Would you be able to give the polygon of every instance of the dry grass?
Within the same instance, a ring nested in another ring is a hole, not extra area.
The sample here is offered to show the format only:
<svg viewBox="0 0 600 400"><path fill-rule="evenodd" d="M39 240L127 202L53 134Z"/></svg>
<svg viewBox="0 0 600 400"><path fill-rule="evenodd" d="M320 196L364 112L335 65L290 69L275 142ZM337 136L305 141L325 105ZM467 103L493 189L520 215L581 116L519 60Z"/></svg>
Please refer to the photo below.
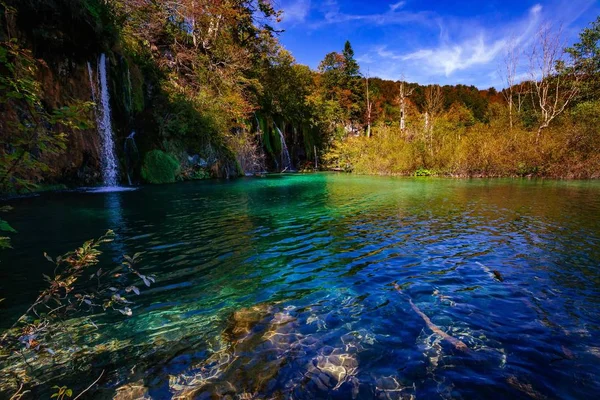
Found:
<svg viewBox="0 0 600 400"><path fill-rule="evenodd" d="M465 127L446 120L438 120L431 136L419 131L403 133L396 127L375 127L371 138L361 137L348 138L336 143L326 156L328 166L364 174L397 175L412 175L421 168L437 175L469 177L507 177L530 176L577 179L600 178L600 134L593 128L584 126L570 117L566 117L555 126L545 131L537 144L534 132L521 128L508 129L504 123L481 124Z"/></svg>

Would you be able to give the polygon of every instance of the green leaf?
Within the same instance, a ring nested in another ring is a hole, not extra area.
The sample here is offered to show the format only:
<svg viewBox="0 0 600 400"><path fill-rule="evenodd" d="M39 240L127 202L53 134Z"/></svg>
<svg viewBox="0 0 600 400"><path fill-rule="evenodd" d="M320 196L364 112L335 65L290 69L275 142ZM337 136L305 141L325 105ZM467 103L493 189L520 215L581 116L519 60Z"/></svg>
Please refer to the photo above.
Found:
<svg viewBox="0 0 600 400"><path fill-rule="evenodd" d="M0 63L6 63L7 59L7 52L6 48L2 47L0 47Z"/></svg>
<svg viewBox="0 0 600 400"><path fill-rule="evenodd" d="M5 221L1 219L0 220L0 231L16 233L17 231L13 228Z"/></svg>
<svg viewBox="0 0 600 400"><path fill-rule="evenodd" d="M0 237L0 249L12 248L11 247L10 242L10 238L8 237Z"/></svg>

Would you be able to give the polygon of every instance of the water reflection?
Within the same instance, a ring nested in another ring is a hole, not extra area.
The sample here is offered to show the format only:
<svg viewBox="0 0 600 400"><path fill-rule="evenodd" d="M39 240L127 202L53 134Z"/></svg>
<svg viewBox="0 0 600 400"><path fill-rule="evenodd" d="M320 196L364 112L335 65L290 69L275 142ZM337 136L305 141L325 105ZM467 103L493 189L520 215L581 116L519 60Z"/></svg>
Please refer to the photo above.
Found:
<svg viewBox="0 0 600 400"><path fill-rule="evenodd" d="M119 263L122 259L122 255L127 254L123 238L127 231L123 217L121 193L119 192L111 192L104 195L105 208L107 215L107 226L117 234L114 240L110 245L112 252L115 256L112 262Z"/></svg>

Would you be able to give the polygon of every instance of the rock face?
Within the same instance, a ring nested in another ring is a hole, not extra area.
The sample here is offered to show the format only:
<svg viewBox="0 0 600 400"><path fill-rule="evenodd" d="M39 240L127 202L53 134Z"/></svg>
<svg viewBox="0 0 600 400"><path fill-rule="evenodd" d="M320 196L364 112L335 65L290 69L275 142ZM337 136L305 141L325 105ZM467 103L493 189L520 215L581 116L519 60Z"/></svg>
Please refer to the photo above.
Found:
<svg viewBox="0 0 600 400"><path fill-rule="evenodd" d="M48 183L64 183L78 185L89 185L101 180L99 150L100 146L99 137L95 128L87 130L68 130L68 139L66 155L58 155L47 160L51 168L47 177ZM86 101L92 101L92 96L86 64L77 64L66 59L56 72L47 66L42 66L39 70L39 77L43 90L43 101L48 108L55 109L62 107L71 103L74 99ZM94 114L90 111L89 119L94 122Z"/></svg>
<svg viewBox="0 0 600 400"><path fill-rule="evenodd" d="M110 2L96 0L84 1L63 0L27 1L12 0L7 3L14 6L15 12L7 12L3 19L7 23L0 30L0 41L17 38L20 47L32 55L36 69L36 83L40 87L42 107L50 114L64 107L100 101L99 91L92 88L98 79L98 57L105 53L107 62L105 86L110 98L111 117L115 151L117 160L110 164L112 172L116 163L119 171L117 184L134 183L141 181L140 160L151 150L161 150L175 156L184 153L198 154L190 163L190 175L181 174L182 179L198 179L208 177L237 177L240 173L233 150L226 142L228 128L212 122L218 117L187 97L171 96L173 88L161 75L169 69L145 52L145 44L137 43L136 36L123 33ZM66 152L56 155L50 155L47 147L27 144L27 152L43 161L44 167L35 171L31 168L19 173L19 179L36 184L65 184L71 186L84 186L102 183L101 164L108 158L101 155L101 140L98 132L94 107L90 107L87 115L81 115L88 107L81 107L77 112L78 126L82 116L90 122L90 129L80 130L69 127L58 127L49 122L43 125L49 131L67 134ZM12 155L15 151L14 129L24 131L15 127L30 125L31 111L16 101L8 105L0 104L0 139L4 144L2 151ZM137 132L135 150L131 150L133 130ZM129 150L125 149L128 136L130 137ZM189 160L180 160L183 168Z"/></svg>

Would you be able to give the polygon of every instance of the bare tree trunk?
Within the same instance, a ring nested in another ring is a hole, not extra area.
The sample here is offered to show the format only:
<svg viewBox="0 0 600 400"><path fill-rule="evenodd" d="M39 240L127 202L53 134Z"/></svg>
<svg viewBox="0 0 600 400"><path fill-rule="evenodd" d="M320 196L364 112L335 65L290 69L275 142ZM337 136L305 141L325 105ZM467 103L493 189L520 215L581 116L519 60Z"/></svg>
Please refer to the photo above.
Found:
<svg viewBox="0 0 600 400"><path fill-rule="evenodd" d="M406 128L406 99L412 95L414 88L407 90L405 88L404 76L403 75L400 84L400 91L399 95L400 105L400 128L402 133L404 133Z"/></svg>
<svg viewBox="0 0 600 400"><path fill-rule="evenodd" d="M526 82L523 82L518 85L517 90L517 113L521 114L523 104L527 96L530 92L530 90Z"/></svg>
<svg viewBox="0 0 600 400"><path fill-rule="evenodd" d="M367 108L367 137L371 137L371 121L372 103L370 102L369 81L369 73L367 73L366 82L366 96L367 104L366 102Z"/></svg>
<svg viewBox="0 0 600 400"><path fill-rule="evenodd" d="M404 84L402 81L400 88L400 128L402 132L403 133L404 133L405 127L405 99Z"/></svg>
<svg viewBox="0 0 600 400"><path fill-rule="evenodd" d="M443 105L443 96L441 88L439 85L430 85L425 90L425 107L426 111L425 116L425 134L431 156L433 156L433 130L435 119L442 109Z"/></svg>
<svg viewBox="0 0 600 400"><path fill-rule="evenodd" d="M504 59L505 72L500 72L504 79L507 85L506 89L502 91L504 96L507 101L509 109L509 127L511 131L513 127L514 89L517 70L519 62L519 55L516 49L517 44L514 38L512 38L509 43L507 49Z"/></svg>
<svg viewBox="0 0 600 400"><path fill-rule="evenodd" d="M511 97L509 101L509 127L511 131L513 128L513 106L512 93L512 89L511 91Z"/></svg>
<svg viewBox="0 0 600 400"><path fill-rule="evenodd" d="M192 15L193 15L191 19L191 32L193 40L193 44L196 49L198 46L196 31L195 9L195 2L196 1L192 0L191 4L192 6Z"/></svg>
<svg viewBox="0 0 600 400"><path fill-rule="evenodd" d="M579 92L579 83L581 76L568 66L564 56L564 44L561 38L561 31L553 32L547 24L539 29L536 42L531 50L530 59L530 72L533 83L532 98L534 107L540 119L540 123L536 137L536 145L540 140L542 131L547 128L554 119L562 113Z"/></svg>

